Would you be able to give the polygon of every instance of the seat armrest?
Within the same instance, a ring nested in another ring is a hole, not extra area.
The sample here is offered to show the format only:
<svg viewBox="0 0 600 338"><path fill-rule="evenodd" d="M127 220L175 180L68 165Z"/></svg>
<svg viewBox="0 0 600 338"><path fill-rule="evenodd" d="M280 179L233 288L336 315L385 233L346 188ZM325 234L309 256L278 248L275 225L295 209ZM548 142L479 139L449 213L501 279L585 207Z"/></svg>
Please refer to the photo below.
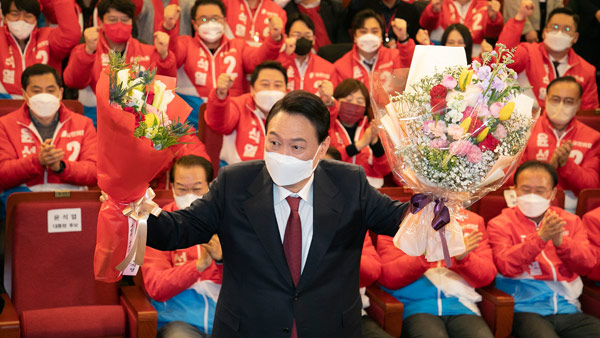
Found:
<svg viewBox="0 0 600 338"><path fill-rule="evenodd" d="M14 306L7 293L2 293L1 296L5 303L4 308L0 314L0 337L11 338L20 338L20 323L18 315L16 310Z"/></svg>
<svg viewBox="0 0 600 338"><path fill-rule="evenodd" d="M377 284L374 284L366 288L366 295L369 297L370 305L366 310L370 317L374 320L389 334L394 337L400 337L402 328L403 308L404 307L402 303L384 290Z"/></svg>
<svg viewBox="0 0 600 338"><path fill-rule="evenodd" d="M478 305L484 319L490 328L494 335L494 337L506 337L511 334L512 330L514 307L514 301L512 297L506 293L496 288L492 285L477 289L477 291L482 297L482 301Z"/></svg>
<svg viewBox="0 0 600 338"><path fill-rule="evenodd" d="M128 321L129 337L133 338L152 337L156 337L157 331L157 314L154 308L141 289L137 286L121 286L121 293L120 302L125 307Z"/></svg>
<svg viewBox="0 0 600 338"><path fill-rule="evenodd" d="M582 307L582 311L593 316L600 319L600 286L596 285L596 283L586 278L583 278L584 284L583 290L582 294L579 299Z"/></svg>

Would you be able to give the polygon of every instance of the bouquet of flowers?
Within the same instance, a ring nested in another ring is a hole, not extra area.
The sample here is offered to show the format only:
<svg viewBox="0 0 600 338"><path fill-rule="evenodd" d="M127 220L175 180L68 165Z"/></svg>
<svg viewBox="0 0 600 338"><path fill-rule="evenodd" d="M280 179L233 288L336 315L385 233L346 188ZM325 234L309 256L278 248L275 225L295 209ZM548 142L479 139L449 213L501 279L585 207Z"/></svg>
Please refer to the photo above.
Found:
<svg viewBox="0 0 600 338"><path fill-rule="evenodd" d="M160 209L152 200L154 194L148 186L150 181L172 161L180 139L190 133L190 127L184 122L192 109L173 92L176 82L174 78L155 75L155 72L142 69L137 63L126 64L123 58L111 53L108 71L101 74L96 89L98 112L98 184L103 192L103 203L98 217L97 238L94 260L95 279L107 282L114 282L119 280L123 274L135 274L142 262L146 240L146 221L149 213L159 214Z"/></svg>
<svg viewBox="0 0 600 338"><path fill-rule="evenodd" d="M449 267L451 256L461 254L465 249L461 227L457 222L458 208L466 208L489 192L501 186L516 168L528 140L530 129L535 122L531 112L532 100L521 93L515 72L507 67L512 61L512 52L500 46L497 52L483 53L482 63L474 61L470 68L463 65L448 66L420 76L414 83L407 84L405 92L391 92L390 81L376 81L372 90L379 94L373 96L380 131L394 174L416 193L411 200L411 211L402 223L394 239L395 245L410 255L421 256L424 252L428 261L436 261L445 258Z"/></svg>

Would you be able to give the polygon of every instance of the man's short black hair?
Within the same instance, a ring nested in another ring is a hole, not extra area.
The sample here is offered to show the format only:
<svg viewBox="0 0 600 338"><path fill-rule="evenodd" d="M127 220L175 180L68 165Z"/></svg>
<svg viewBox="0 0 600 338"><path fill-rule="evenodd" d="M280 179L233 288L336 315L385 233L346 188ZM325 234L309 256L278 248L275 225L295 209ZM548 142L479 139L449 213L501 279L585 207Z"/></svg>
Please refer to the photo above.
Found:
<svg viewBox="0 0 600 338"><path fill-rule="evenodd" d="M196 19L196 15L198 7L205 5L215 5L219 7L224 17L226 16L226 7L224 3L220 0L196 0L191 10L191 19L194 20Z"/></svg>
<svg viewBox="0 0 600 338"><path fill-rule="evenodd" d="M579 98L581 98L583 93L583 89L581 84L572 76L562 76L564 77L560 77L556 78L549 83L546 89L546 93L549 93L552 86L559 83L572 83L576 85L578 89L579 94Z"/></svg>
<svg viewBox="0 0 600 338"><path fill-rule="evenodd" d="M273 117L282 111L294 115L301 115L308 119L311 124L315 127L319 143L323 142L327 137L330 124L330 118L329 111L327 107L320 98L313 94L302 90L296 90L289 93L282 99L276 102L269 113L266 120L265 128L268 132L268 126Z"/></svg>
<svg viewBox="0 0 600 338"><path fill-rule="evenodd" d="M175 169L177 166L189 168L190 167L194 167L198 166L203 168L206 175L207 184L213 180L213 169L212 165L208 160L203 157L195 155L185 155L176 160L174 164L171 169L170 178L171 183L174 183Z"/></svg>
<svg viewBox="0 0 600 338"><path fill-rule="evenodd" d="M557 14L564 14L572 17L575 24L575 31L578 31L578 27L579 25L580 19L579 15L572 11L570 8L566 7L558 7L551 11L552 12L548 15L547 24L548 24L553 16Z"/></svg>
<svg viewBox="0 0 600 338"><path fill-rule="evenodd" d="M296 21L300 21L304 22L309 29L314 33L315 32L315 28L313 20L307 15L299 12L293 15L289 18L287 20L285 27L285 34L288 35L290 30L292 26Z"/></svg>
<svg viewBox="0 0 600 338"><path fill-rule="evenodd" d="M253 87L258 77L260 72L265 69L273 69L279 71L283 74L285 80L285 84L287 85L288 79L287 72L285 68L280 63L276 61L269 60L263 62L254 68L253 73L252 71L250 82Z"/></svg>
<svg viewBox="0 0 600 338"><path fill-rule="evenodd" d="M97 8L98 10L98 16L102 21L104 18L104 16L111 8L125 14L130 18L133 19L135 15L135 4L130 0L101 0L98 4Z"/></svg>
<svg viewBox="0 0 600 338"><path fill-rule="evenodd" d="M59 88L62 87L62 82L59 74L57 70L53 67L46 64L42 64L38 63L28 67L24 70L21 76L21 84L23 89L26 90L29 84L30 78L32 76L42 75L47 74L52 74L54 77Z"/></svg>
<svg viewBox="0 0 600 338"><path fill-rule="evenodd" d="M535 160L531 160L525 162L519 166L515 172L514 177L514 182L516 186L519 174L525 170L529 169L533 169L544 170L551 176L553 189L558 183L558 175L556 169L551 165L549 163Z"/></svg>
<svg viewBox="0 0 600 338"><path fill-rule="evenodd" d="M327 150L326 155L330 156L333 159L338 161L342 161L342 157L340 152L334 146L330 146Z"/></svg>
<svg viewBox="0 0 600 338"><path fill-rule="evenodd" d="M40 3L36 0L1 0L1 7L3 16L6 17L10 11L11 4L14 3L18 11L23 11L34 15L38 21L41 13L41 8Z"/></svg>
<svg viewBox="0 0 600 338"><path fill-rule="evenodd" d="M352 21L351 29L353 34L355 35L356 31L364 26L366 20L370 18L374 18L378 22L382 32L384 31L384 23L382 17L372 9L365 9L355 14Z"/></svg>

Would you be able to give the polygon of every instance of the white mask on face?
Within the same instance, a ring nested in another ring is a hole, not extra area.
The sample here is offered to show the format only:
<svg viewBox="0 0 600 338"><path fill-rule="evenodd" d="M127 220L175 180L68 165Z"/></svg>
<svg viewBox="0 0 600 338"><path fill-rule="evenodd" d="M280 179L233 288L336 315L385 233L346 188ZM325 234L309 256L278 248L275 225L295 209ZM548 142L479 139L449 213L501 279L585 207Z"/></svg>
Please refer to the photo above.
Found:
<svg viewBox="0 0 600 338"><path fill-rule="evenodd" d="M556 31L552 32L546 32L544 40L544 44L554 52L561 52L571 47L573 38L567 34L561 31Z"/></svg>
<svg viewBox="0 0 600 338"><path fill-rule="evenodd" d="M35 25L33 24L28 23L22 20L17 20L19 21L5 21L10 31L17 39L24 40L28 38L35 27Z"/></svg>
<svg viewBox="0 0 600 338"><path fill-rule="evenodd" d="M577 105L573 106L565 106L562 102L559 104L546 103L546 112L550 121L558 125L563 125L569 123L575 115L577 111L578 107Z"/></svg>
<svg viewBox="0 0 600 338"><path fill-rule="evenodd" d="M211 22L201 24L198 28L199 35L201 39L209 43L213 43L219 40L223 36L224 32L224 27L222 23L209 21Z"/></svg>
<svg viewBox="0 0 600 338"><path fill-rule="evenodd" d="M518 207L524 215L530 218L536 218L540 216L549 208L550 204L550 200L536 194L528 194L517 197L517 205Z"/></svg>
<svg viewBox="0 0 600 338"><path fill-rule="evenodd" d="M268 113L276 102L283 98L286 95L283 92L275 90L264 90L255 93L254 99L257 106L263 111Z"/></svg>
<svg viewBox="0 0 600 338"><path fill-rule="evenodd" d="M365 34L357 38L357 47L361 50L366 53L370 53L374 52L378 50L382 43L381 37L378 36L370 33L369 34Z"/></svg>
<svg viewBox="0 0 600 338"><path fill-rule="evenodd" d="M311 176L316 167L313 168L313 162L319 152L320 146L311 160L301 160L295 157L281 154L274 152L265 152L265 161L266 167L274 183L280 186L288 186L301 181Z"/></svg>
<svg viewBox="0 0 600 338"><path fill-rule="evenodd" d="M45 93L40 93L42 94L37 94L29 98L29 102L28 105L31 111L36 115L43 118L50 117L56 113L60 107L60 102L59 98L51 94Z"/></svg>
<svg viewBox="0 0 600 338"><path fill-rule="evenodd" d="M174 195L174 200L179 210L184 209L188 207L196 200L201 198L203 197L192 193L188 193L188 194L181 196Z"/></svg>

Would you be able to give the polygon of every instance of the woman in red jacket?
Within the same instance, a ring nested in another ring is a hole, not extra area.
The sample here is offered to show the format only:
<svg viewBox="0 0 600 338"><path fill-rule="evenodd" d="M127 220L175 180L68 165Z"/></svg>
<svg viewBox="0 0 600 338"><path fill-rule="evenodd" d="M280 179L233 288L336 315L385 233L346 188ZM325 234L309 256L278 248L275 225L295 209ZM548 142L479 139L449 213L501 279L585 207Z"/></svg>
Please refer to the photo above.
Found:
<svg viewBox="0 0 600 338"><path fill-rule="evenodd" d="M369 183L376 188L383 186L383 177L391 172L382 144L378 137L376 127L370 124L371 119L368 113L370 105L369 93L365 85L360 81L353 79L346 79L337 86L334 92L334 97L340 102L338 116L332 123L331 132L332 145L336 147L342 156L342 161L361 165L365 170Z"/></svg>

